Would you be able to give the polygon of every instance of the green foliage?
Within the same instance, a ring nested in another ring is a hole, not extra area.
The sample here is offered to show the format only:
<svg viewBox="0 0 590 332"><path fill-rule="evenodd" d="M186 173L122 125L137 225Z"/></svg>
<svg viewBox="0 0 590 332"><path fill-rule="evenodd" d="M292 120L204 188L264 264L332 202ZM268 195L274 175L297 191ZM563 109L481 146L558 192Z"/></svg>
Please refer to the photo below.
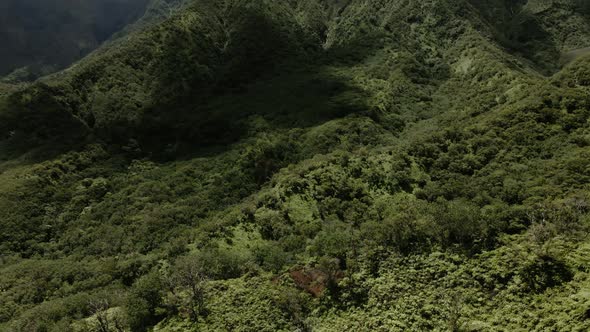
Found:
<svg viewBox="0 0 590 332"><path fill-rule="evenodd" d="M190 319L195 322L199 321L200 317L206 314L206 310L205 299L207 276L204 271L203 264L198 258L190 257L179 259L173 269L173 274L169 277L168 282L171 292L174 297L173 302L178 306L180 311L188 311ZM177 295L179 291L187 295Z"/></svg>
<svg viewBox="0 0 590 332"><path fill-rule="evenodd" d="M540 3L440 1L232 1L196 1L159 24L135 31L57 76L3 94L0 107L0 329L19 331L81 331L110 329L176 331L279 331L308 330L401 331L588 330L589 190L588 147L590 143L587 57L578 58L549 79L537 71L557 70L559 63L550 40L564 40L561 49L576 42L550 37L565 35L570 27L546 25L571 8Z"/></svg>
<svg viewBox="0 0 590 332"><path fill-rule="evenodd" d="M162 303L162 294L161 296L162 282L158 273L153 272L143 276L136 281L131 288L129 293L129 297L126 304L129 325L132 331L145 331L149 327L159 320L160 316L159 310Z"/></svg>
<svg viewBox="0 0 590 332"><path fill-rule="evenodd" d="M530 289L534 291L543 291L550 287L554 287L563 283L571 280L573 276L572 273L564 263L550 256L539 256L524 266L521 272L521 277Z"/></svg>

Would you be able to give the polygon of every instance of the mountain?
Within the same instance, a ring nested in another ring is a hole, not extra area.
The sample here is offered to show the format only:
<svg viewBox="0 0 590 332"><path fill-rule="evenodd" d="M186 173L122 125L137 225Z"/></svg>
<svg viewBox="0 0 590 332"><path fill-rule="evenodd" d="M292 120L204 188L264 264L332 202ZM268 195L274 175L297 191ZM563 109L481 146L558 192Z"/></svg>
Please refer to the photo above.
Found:
<svg viewBox="0 0 590 332"><path fill-rule="evenodd" d="M464 0L288 0L194 0L172 10L165 18L132 30L64 70L24 86L0 85L0 330L27 331L582 331L590 329L589 265L590 97L590 11L583 0L486 1Z"/></svg>
<svg viewBox="0 0 590 332"><path fill-rule="evenodd" d="M132 27L143 26L159 17L165 17L183 1L179 0L84 0L80 1L62 0L4 0L0 6L0 38L3 42L0 52L0 76L8 76L3 80L12 81L29 81L40 76L65 68L89 53L121 31Z"/></svg>

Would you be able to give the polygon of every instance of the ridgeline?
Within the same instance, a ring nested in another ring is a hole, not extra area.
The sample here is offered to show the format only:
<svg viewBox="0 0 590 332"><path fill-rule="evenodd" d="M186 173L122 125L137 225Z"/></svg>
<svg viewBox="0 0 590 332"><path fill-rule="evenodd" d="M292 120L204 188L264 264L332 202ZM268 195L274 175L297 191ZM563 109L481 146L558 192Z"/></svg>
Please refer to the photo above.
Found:
<svg viewBox="0 0 590 332"><path fill-rule="evenodd" d="M590 329L590 56L568 57L568 51L590 47L590 10L583 0L488 1L462 0L288 0L194 0L136 29L60 72L22 86L0 84L0 331L585 331Z"/></svg>

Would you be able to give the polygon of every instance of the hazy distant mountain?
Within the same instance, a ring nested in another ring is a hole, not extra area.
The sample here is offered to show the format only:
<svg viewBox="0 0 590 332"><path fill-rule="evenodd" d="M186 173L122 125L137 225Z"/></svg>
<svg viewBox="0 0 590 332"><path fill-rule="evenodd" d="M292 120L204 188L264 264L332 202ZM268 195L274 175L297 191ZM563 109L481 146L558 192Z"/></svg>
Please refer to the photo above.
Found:
<svg viewBox="0 0 590 332"><path fill-rule="evenodd" d="M149 0L2 0L0 4L0 76L5 75L19 68L29 66L33 76L47 72L54 71L67 65L89 53L113 34L142 16ZM27 78L27 73L21 73L22 78Z"/></svg>

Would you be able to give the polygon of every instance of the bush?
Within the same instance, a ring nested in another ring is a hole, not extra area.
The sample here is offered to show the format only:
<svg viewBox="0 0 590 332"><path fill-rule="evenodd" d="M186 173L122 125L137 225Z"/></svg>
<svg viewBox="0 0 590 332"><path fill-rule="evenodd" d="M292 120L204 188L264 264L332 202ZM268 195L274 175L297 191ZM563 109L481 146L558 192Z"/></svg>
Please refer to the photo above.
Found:
<svg viewBox="0 0 590 332"><path fill-rule="evenodd" d="M162 283L161 278L157 272L153 271L148 274L141 277L134 283L130 291L129 297L126 304L126 309L130 327L133 332L141 332L145 331L151 326L155 325L162 317L161 307L162 303Z"/></svg>
<svg viewBox="0 0 590 332"><path fill-rule="evenodd" d="M549 288L558 286L573 279L573 273L564 262L552 256L543 254L544 255L537 255L525 264L520 272L520 276L531 291L539 293L544 291Z"/></svg>

